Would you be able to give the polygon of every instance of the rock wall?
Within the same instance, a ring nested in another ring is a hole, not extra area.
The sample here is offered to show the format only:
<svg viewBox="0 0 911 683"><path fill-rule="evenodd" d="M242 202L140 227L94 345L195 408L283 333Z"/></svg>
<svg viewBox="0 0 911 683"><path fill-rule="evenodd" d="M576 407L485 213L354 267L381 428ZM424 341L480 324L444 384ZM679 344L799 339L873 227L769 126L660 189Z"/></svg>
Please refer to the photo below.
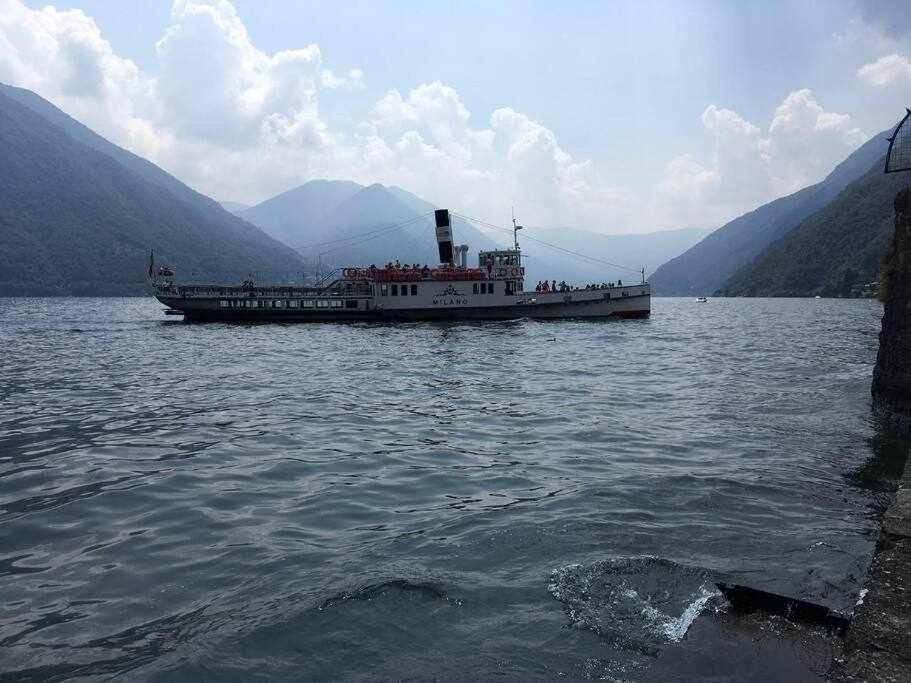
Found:
<svg viewBox="0 0 911 683"><path fill-rule="evenodd" d="M911 188L906 188L897 194L894 201L895 215L895 231L892 243L884 259L880 281L880 296L884 305L879 349L873 377L872 392L876 404L881 408L903 429L911 429Z"/></svg>

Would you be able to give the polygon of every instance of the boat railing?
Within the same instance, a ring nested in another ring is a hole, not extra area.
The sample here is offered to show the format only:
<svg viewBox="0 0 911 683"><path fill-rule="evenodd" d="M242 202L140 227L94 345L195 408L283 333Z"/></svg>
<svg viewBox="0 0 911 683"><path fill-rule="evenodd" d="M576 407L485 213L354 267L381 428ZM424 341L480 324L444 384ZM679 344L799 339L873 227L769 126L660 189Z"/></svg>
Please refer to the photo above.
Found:
<svg viewBox="0 0 911 683"><path fill-rule="evenodd" d="M337 281L326 287L274 286L260 286L240 285L236 286L160 284L157 290L163 294L170 294L188 298L197 297L201 298L220 297L253 298L271 297L276 298L306 298L360 296L371 295L371 290L368 284L354 284Z"/></svg>
<svg viewBox="0 0 911 683"><path fill-rule="evenodd" d="M342 272L344 279L353 281L396 282L442 281L469 281L505 278L524 278L524 268L518 267L499 267L490 269L454 267L450 268L441 267L433 268L426 266L422 268L345 268Z"/></svg>

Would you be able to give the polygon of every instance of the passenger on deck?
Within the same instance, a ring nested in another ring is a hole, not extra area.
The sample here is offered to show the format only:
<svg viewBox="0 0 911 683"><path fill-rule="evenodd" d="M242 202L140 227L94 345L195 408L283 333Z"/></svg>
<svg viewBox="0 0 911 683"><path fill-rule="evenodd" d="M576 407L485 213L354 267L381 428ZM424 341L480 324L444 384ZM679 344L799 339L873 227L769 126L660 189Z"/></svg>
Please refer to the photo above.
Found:
<svg viewBox="0 0 911 683"><path fill-rule="evenodd" d="M617 284L618 287L622 287L622 281L618 279Z"/></svg>
<svg viewBox="0 0 911 683"><path fill-rule="evenodd" d="M557 285L556 280L554 280L552 281L551 290L552 292L556 292L557 290Z"/></svg>

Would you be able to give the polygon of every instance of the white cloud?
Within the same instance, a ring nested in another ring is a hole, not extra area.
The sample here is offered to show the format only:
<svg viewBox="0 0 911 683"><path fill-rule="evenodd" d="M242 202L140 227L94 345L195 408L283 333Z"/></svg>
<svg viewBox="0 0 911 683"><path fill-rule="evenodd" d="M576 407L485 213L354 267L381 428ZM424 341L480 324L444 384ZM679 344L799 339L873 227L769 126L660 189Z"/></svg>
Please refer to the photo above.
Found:
<svg viewBox="0 0 911 683"><path fill-rule="evenodd" d="M115 53L92 19L79 10L29 9L18 0L0 0L0 80L33 89L114 142L154 161L199 190L219 199L257 201L313 178L338 177L400 185L420 195L478 217L504 222L514 204L528 224L577 225L612 232L719 223L762 202L818 179L864 138L848 116L824 111L807 89L793 92L781 103L766 131L734 111L710 104L700 117L710 149L706 155L686 153L669 160L655 190L639 194L606 181L595 163L572 154L561 145L555 132L529 115L504 106L475 117L454 88L439 82L420 84L404 93L393 89L378 99L364 120L336 129L319 107L326 99L363 97L365 75L358 67L329 65L317 44L268 54L255 45L232 4L226 0L175 0L167 28L156 45L157 67L146 72Z"/></svg>
<svg viewBox="0 0 911 683"><path fill-rule="evenodd" d="M795 191L819 180L868 137L853 124L849 115L825 111L807 88L790 93L777 108L766 131L731 110L708 105L701 118L705 131L711 141L712 151L709 161L700 161L689 154L678 156L667 164L658 192L674 205L683 222L696 222L702 217L716 223L744 212L772 199Z"/></svg>
<svg viewBox="0 0 911 683"><path fill-rule="evenodd" d="M150 82L130 60L119 57L102 36L96 22L79 10L60 11L50 6L33 11L17 0L0 0L0 80L36 91L61 106L79 120L126 146L147 151L154 147L160 135L154 131L148 122L137 117L136 110L149 107Z"/></svg>
<svg viewBox="0 0 911 683"><path fill-rule="evenodd" d="M900 81L911 80L911 60L898 54L892 54L865 65L858 70L857 75L871 85L880 87Z"/></svg>
<svg viewBox="0 0 911 683"><path fill-rule="evenodd" d="M256 146L267 140L274 144L291 139L301 145L319 147L330 143L328 132L318 113L317 90L325 82L336 88L339 81L326 69L322 69L320 48L315 45L268 55L255 48L233 6L225 0L198 1L178 0L172 10L171 24L156 46L160 67L155 83L155 94L161 109L160 122L183 136L228 147Z"/></svg>

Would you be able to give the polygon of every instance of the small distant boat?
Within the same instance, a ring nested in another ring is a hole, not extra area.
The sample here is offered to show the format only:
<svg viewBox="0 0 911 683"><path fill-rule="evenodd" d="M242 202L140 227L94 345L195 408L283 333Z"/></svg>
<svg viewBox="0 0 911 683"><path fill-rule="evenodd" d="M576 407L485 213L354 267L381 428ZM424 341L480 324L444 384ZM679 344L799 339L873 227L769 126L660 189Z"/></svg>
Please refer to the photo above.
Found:
<svg viewBox="0 0 911 683"><path fill-rule="evenodd" d="M696 301L699 303L705 303L707 302L707 298L704 296L699 296L701 297L697 297Z"/></svg>

